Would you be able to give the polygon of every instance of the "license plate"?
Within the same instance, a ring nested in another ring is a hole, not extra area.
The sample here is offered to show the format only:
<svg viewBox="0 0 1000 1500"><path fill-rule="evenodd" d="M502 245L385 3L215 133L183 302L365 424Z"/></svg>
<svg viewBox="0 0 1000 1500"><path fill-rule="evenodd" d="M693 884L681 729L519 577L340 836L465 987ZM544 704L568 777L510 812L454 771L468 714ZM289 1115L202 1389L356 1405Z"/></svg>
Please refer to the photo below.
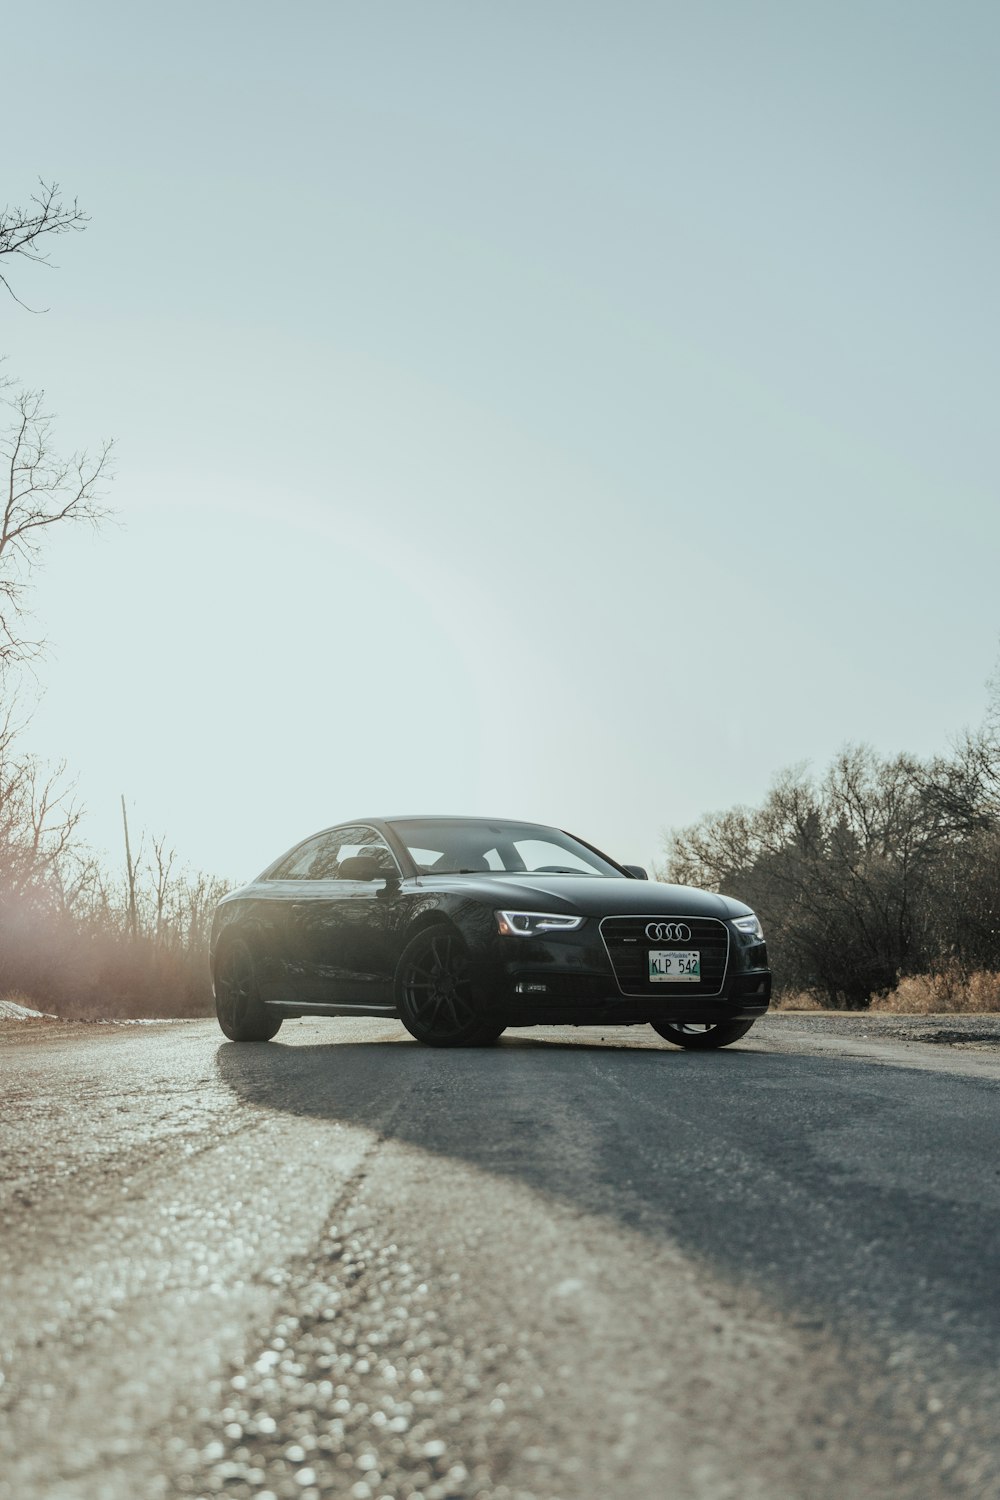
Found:
<svg viewBox="0 0 1000 1500"><path fill-rule="evenodd" d="M700 950L648 950L649 982L700 982Z"/></svg>

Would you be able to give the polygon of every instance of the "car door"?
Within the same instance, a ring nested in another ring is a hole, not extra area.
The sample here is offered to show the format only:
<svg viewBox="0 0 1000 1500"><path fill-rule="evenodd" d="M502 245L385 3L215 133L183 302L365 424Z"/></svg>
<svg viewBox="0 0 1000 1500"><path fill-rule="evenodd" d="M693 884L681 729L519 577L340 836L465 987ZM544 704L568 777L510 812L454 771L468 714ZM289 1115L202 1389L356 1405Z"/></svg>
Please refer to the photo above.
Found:
<svg viewBox="0 0 1000 1500"><path fill-rule="evenodd" d="M394 857L382 837L367 825L348 825L331 831L300 874L291 905L289 952L299 979L299 994L306 1003L390 1004L392 999L392 965L391 938L399 873ZM378 879L354 879L352 862L364 856L386 872Z"/></svg>
<svg viewBox="0 0 1000 1500"><path fill-rule="evenodd" d="M256 922L255 949L261 993L264 999L293 1004L312 1001L316 989L315 973L319 958L310 922L303 919L315 898L322 894L323 872L336 868L341 838L341 830L330 830L304 841L271 870L259 886L260 898L255 909Z"/></svg>

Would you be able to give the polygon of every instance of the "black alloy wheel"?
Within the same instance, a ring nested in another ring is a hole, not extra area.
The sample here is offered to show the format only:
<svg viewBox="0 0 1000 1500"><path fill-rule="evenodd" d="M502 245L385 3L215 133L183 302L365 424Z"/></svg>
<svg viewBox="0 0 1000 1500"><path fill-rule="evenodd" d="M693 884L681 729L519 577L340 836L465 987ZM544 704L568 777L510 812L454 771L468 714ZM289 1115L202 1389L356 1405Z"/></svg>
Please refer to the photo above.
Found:
<svg viewBox="0 0 1000 1500"><path fill-rule="evenodd" d="M496 1040L504 1027L482 1016L470 975L467 949L459 936L448 927L442 924L426 928L409 942L400 957L395 976L396 1005L404 1025L413 1037L424 1044L443 1047L484 1045Z"/></svg>
<svg viewBox="0 0 1000 1500"><path fill-rule="evenodd" d="M260 999L252 955L243 939L234 939L226 943L216 958L214 984L217 1017L222 1031L230 1040L240 1042L270 1040L280 1028L282 1018L269 1013Z"/></svg>
<svg viewBox="0 0 1000 1500"><path fill-rule="evenodd" d="M713 1050L729 1045L747 1034L754 1023L753 1019L739 1021L708 1023L654 1021L650 1023L659 1035L675 1045L690 1050Z"/></svg>

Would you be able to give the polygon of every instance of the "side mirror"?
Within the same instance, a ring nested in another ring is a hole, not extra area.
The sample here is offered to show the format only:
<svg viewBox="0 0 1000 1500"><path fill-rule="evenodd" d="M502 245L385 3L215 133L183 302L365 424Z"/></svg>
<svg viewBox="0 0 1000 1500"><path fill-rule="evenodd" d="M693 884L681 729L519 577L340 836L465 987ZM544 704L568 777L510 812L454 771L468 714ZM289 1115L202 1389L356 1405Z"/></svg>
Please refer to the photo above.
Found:
<svg viewBox="0 0 1000 1500"><path fill-rule="evenodd" d="M388 880L395 878L383 866L381 861L370 855L362 854L345 858L341 861L336 873L336 879L364 882L384 879Z"/></svg>
<svg viewBox="0 0 1000 1500"><path fill-rule="evenodd" d="M638 865L624 864L622 867L632 879L648 881L649 877L648 872L642 867Z"/></svg>

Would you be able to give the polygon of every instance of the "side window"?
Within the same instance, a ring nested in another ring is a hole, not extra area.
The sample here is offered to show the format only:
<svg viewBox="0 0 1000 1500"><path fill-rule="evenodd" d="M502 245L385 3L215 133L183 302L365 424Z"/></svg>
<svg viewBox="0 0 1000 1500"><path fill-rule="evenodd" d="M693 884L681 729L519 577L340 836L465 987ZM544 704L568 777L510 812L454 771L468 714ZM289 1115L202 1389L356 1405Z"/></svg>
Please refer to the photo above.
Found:
<svg viewBox="0 0 1000 1500"><path fill-rule="evenodd" d="M338 830L308 840L288 856L274 872L272 878L281 879L329 878L335 871L338 860L337 856L342 836Z"/></svg>
<svg viewBox="0 0 1000 1500"><path fill-rule="evenodd" d="M272 873L269 878L279 880L325 880L338 878L339 868L344 860L361 854L374 857L387 874L397 873L398 867L386 843L375 830L361 825L338 828L308 840L291 853Z"/></svg>
<svg viewBox="0 0 1000 1500"><path fill-rule="evenodd" d="M399 874L399 868L391 851L382 837L373 829L362 827L348 831L358 839L358 843L349 845L345 842L340 848L340 860L357 855L367 856L375 859L378 869L389 875Z"/></svg>

